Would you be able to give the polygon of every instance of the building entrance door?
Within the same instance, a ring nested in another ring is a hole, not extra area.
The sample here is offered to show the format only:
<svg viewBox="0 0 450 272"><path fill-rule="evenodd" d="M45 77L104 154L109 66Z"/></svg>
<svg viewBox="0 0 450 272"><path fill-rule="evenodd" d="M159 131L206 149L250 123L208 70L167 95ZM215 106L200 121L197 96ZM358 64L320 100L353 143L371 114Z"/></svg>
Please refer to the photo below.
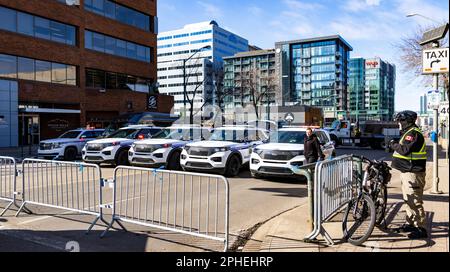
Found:
<svg viewBox="0 0 450 272"><path fill-rule="evenodd" d="M39 144L40 140L40 120L39 115L35 114L22 114L19 119L19 140L20 140L19 144L24 146L31 145L35 145Z"/></svg>

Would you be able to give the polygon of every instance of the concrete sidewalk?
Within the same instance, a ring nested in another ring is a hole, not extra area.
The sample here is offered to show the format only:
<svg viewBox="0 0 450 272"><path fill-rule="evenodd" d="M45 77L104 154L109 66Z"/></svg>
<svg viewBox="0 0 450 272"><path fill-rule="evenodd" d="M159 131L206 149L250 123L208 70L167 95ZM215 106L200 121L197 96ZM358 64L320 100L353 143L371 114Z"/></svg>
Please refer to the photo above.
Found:
<svg viewBox="0 0 450 272"><path fill-rule="evenodd" d="M307 224L309 207L305 204L293 210L287 212L263 224L253 235L243 248L243 252L365 252L369 251L382 252L449 252L449 177L448 173L449 166L444 159L441 159L439 168L440 184L440 190L445 193L441 195L430 195L432 184L432 168L430 162L427 168L427 183L424 196L424 206L427 214L428 230L431 237L421 240L410 240L406 235L394 233L389 229L397 227L404 223L405 214L404 210L399 176L399 172L394 170L392 180L389 186L389 191L387 219L388 229L384 230L376 228L369 239L363 246L355 247L341 240L342 236L341 218L337 215L331 222L325 223L324 227L334 240L335 246L327 246L325 240L319 235L317 242L313 243L304 243L302 239L310 233L306 228Z"/></svg>

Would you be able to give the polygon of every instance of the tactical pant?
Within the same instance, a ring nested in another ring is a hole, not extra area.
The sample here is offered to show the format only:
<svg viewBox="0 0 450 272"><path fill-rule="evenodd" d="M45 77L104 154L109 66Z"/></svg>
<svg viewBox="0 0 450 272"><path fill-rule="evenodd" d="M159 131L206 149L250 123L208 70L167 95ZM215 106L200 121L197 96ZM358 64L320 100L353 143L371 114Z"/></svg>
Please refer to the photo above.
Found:
<svg viewBox="0 0 450 272"><path fill-rule="evenodd" d="M426 223L425 212L423 206L423 193L426 181L425 180L426 172L416 173L406 172L408 173L402 173L401 176L403 198L405 202L406 206L406 214L407 212L406 220L408 224L417 227L426 228Z"/></svg>

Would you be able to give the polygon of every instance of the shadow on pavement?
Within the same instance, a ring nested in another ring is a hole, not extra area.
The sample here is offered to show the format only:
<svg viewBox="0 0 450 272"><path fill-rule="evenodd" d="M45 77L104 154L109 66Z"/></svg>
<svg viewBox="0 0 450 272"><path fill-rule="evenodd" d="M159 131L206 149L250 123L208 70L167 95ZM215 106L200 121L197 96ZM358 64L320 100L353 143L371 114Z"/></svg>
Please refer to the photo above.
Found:
<svg viewBox="0 0 450 272"><path fill-rule="evenodd" d="M79 245L81 252L202 252L223 251L223 243L170 231L124 223L125 228L129 231L124 231L120 229L111 229L104 238L99 238L107 226L103 223L98 223L88 235L86 231L94 219L93 216L74 213L54 214L46 212L35 215L24 215L17 220L13 220L14 214L9 214L7 218L0 218L0 252L64 252L72 244ZM3 229L1 222L8 222ZM234 236L230 234L230 246ZM109 223L110 217L105 216L105 220ZM27 223L28 220L33 222Z"/></svg>
<svg viewBox="0 0 450 272"><path fill-rule="evenodd" d="M273 194L277 196L290 197L306 197L307 195L307 189L305 188L291 187L293 188L252 188L249 190L266 192L270 192L275 193Z"/></svg>
<svg viewBox="0 0 450 272"><path fill-rule="evenodd" d="M439 202L443 202L448 203L450 199L449 195L438 195L424 194L422 199L425 201ZM390 192L389 197L389 199L398 200L402 200L403 202L403 196L400 194L391 194Z"/></svg>

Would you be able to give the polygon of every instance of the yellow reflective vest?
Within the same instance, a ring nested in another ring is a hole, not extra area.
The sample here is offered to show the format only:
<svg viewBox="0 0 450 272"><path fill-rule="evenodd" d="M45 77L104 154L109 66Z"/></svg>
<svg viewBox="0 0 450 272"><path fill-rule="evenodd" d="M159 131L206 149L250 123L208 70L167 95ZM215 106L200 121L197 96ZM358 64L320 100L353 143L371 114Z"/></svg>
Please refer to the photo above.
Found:
<svg viewBox="0 0 450 272"><path fill-rule="evenodd" d="M409 155L405 156L402 155L397 152L394 152L393 156L394 158L403 159L410 161L419 160L427 160L426 143L421 130L417 127L413 127L404 134L401 139L399 143L401 145L403 144L406 137L410 132L415 131L420 134L424 138L424 142L422 147L420 151L418 152L411 152Z"/></svg>

